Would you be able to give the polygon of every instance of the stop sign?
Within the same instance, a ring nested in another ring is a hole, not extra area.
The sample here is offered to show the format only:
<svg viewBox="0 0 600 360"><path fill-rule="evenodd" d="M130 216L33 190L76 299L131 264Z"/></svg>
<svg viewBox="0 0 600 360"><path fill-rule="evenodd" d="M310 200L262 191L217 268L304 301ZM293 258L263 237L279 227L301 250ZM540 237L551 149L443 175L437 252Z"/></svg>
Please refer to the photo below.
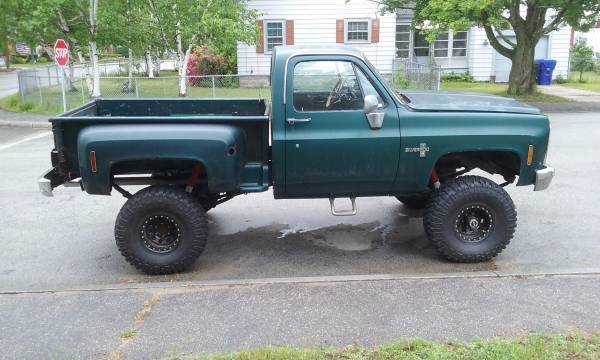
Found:
<svg viewBox="0 0 600 360"><path fill-rule="evenodd" d="M67 65L69 58L69 50L68 45L65 40L61 39L57 39L54 45L54 55L55 61L59 66L63 66Z"/></svg>

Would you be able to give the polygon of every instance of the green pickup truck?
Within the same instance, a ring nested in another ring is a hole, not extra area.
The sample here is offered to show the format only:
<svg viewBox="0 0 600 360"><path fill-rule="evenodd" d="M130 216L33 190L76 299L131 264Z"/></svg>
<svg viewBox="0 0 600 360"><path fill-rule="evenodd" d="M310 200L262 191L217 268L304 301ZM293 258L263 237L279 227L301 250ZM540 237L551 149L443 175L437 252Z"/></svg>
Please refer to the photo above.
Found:
<svg viewBox="0 0 600 360"><path fill-rule="evenodd" d="M555 170L545 164L550 132L549 119L538 110L508 98L488 95L393 91L361 53L350 48L316 49L278 46L272 54L271 75L271 103L258 99L99 99L51 119L55 146L51 153L52 168L37 179L41 193L51 196L56 186L76 186L92 195L110 195L113 189L128 198L116 220L115 235L118 248L128 262L146 273L164 274L182 271L193 263L202 252L207 240L206 211L240 194L266 191L272 186L275 199L329 198L332 215L352 215L357 213L356 197L394 196L407 207L424 209L424 226L427 237L446 259L459 262L476 262L490 260L505 248L515 232L517 217L514 204L503 187L516 181L517 186L534 185L534 191L548 188ZM467 174L473 170L479 173L497 174L505 180L500 184L484 177ZM334 202L340 198L349 198L351 206L340 210ZM148 186L132 194L126 188L134 185Z"/></svg>

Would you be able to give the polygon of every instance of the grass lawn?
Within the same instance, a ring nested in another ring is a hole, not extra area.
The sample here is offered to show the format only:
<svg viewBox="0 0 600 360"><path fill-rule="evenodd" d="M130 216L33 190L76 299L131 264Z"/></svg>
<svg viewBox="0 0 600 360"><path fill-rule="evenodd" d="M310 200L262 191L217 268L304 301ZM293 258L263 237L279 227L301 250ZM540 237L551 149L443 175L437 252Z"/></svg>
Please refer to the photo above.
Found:
<svg viewBox="0 0 600 360"><path fill-rule="evenodd" d="M580 74L577 72L571 72L568 82L561 84L563 86L575 88L584 90L600 92L600 72L584 72L582 78L584 82L582 83L579 82L579 78Z"/></svg>
<svg viewBox="0 0 600 360"><path fill-rule="evenodd" d="M508 96L507 91L508 85L488 82L475 82L471 83L467 82L441 82L441 89L445 91L474 92L478 92L503 96ZM537 92L531 95L517 96L513 97L519 101L537 103L555 103L570 102L570 100L557 96L545 94Z"/></svg>
<svg viewBox="0 0 600 360"><path fill-rule="evenodd" d="M231 353L203 354L185 357L183 359L238 360L316 360L320 359L329 360L374 360L411 359L502 360L509 359L514 360L521 359L526 360L579 359L600 359L600 334L575 334L566 336L554 335L530 335L522 338L506 340L500 339L489 341L476 340L468 343L458 342L431 342L422 340L400 341L371 348L366 348L358 346L349 346L343 349L327 348L310 348L270 347ZM171 359L182 359L177 357Z"/></svg>

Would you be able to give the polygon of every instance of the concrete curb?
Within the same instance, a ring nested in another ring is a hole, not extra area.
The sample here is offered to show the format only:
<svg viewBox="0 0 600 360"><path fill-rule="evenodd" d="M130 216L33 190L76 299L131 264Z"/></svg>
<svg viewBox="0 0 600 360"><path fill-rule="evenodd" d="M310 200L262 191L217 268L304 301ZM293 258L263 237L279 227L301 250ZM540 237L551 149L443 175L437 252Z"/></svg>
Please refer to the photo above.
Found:
<svg viewBox="0 0 600 360"><path fill-rule="evenodd" d="M0 127L19 127L23 128L44 129L51 129L51 124L48 122L25 121L16 121L4 120L0 120Z"/></svg>
<svg viewBox="0 0 600 360"><path fill-rule="evenodd" d="M196 289L201 288L224 287L253 286L279 284L307 284L330 283L366 282L389 281L403 281L469 279L523 279L557 277L595 277L600 276L598 269L594 268L560 272L508 272L498 271L458 272L423 274L388 274L319 276L297 277L216 280L160 281L140 282L132 284L112 284L83 287L78 287L59 289L19 290L0 290L0 295L59 293L96 292L134 290Z"/></svg>

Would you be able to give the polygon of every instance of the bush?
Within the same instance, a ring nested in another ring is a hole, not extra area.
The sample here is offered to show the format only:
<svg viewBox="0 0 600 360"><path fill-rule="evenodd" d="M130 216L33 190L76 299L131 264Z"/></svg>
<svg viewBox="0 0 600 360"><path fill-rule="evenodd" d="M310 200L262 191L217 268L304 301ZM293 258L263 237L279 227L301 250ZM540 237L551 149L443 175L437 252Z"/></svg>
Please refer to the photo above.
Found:
<svg viewBox="0 0 600 360"><path fill-rule="evenodd" d="M209 51L208 47L206 45L202 45L198 50L194 50L190 55L187 70L187 74L191 76L218 75L226 73L226 63L224 58ZM195 86L200 86L201 79L197 78L188 79L190 85Z"/></svg>
<svg viewBox="0 0 600 360"><path fill-rule="evenodd" d="M468 71L464 72L460 72L450 71L451 72L444 73L442 74L441 79L442 82L474 82L474 78L473 77Z"/></svg>
<svg viewBox="0 0 600 360"><path fill-rule="evenodd" d="M31 102L27 101L28 102L23 102L18 105L19 111L23 112L27 112L32 110L33 109L33 105Z"/></svg>
<svg viewBox="0 0 600 360"><path fill-rule="evenodd" d="M559 84L563 84L568 82L568 78L563 76L562 74L558 74L554 80L555 83Z"/></svg>
<svg viewBox="0 0 600 360"><path fill-rule="evenodd" d="M594 53L592 48L586 45L585 40L580 39L571 47L571 67L573 71L579 72L579 82L583 82L583 73L587 71L594 71L596 65L594 59Z"/></svg>

